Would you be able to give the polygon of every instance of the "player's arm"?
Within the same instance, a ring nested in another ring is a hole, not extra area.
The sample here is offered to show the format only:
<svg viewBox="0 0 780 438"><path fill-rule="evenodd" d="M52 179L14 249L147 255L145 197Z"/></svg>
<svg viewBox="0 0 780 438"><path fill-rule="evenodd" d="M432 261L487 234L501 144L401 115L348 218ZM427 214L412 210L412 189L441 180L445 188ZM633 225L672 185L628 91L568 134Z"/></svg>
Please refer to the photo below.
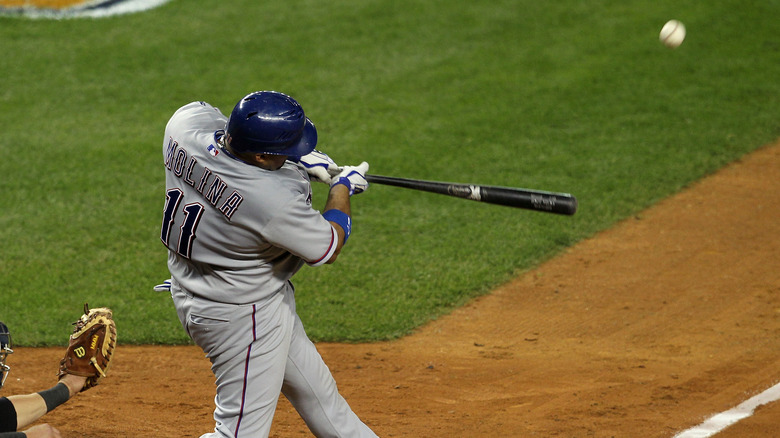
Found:
<svg viewBox="0 0 780 438"><path fill-rule="evenodd" d="M338 236L338 241L336 249L331 257L326 263L333 263L336 259L351 233L351 209L350 198L352 195L361 193L368 188L368 183L365 177L369 167L368 162L363 162L358 166L345 166L341 172L333 177L327 201L324 210L323 217L328 220L336 231Z"/></svg>
<svg viewBox="0 0 780 438"><path fill-rule="evenodd" d="M331 257L326 263L333 263L336 259L345 243L347 237L347 233L344 227L350 226L338 222L336 217L340 211L347 217L341 219L347 219L351 226L351 210L349 190L345 185L340 184L331 187L325 207L323 215L330 223L336 231L338 238L336 250Z"/></svg>
<svg viewBox="0 0 780 438"><path fill-rule="evenodd" d="M342 171L334 177L323 213L318 213L306 200L306 193L299 193L288 202L275 209L276 213L265 225L260 232L268 243L284 249L306 261L309 265L314 267L335 261L339 251L347 241L351 232L351 223L350 196L364 191L369 185L364 176L368 169L368 162L356 167L344 167Z"/></svg>

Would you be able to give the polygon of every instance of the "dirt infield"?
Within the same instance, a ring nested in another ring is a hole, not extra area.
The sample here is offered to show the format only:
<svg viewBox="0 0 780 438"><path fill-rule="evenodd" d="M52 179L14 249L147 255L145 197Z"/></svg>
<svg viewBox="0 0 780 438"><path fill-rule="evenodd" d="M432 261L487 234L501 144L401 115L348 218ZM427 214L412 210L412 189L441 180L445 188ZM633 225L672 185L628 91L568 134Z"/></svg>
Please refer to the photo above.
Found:
<svg viewBox="0 0 780 438"><path fill-rule="evenodd" d="M780 144L762 149L649 210L579 244L552 261L399 341L356 345L317 344L344 394L357 413L382 437L669 437L780 382ZM196 437L214 428L211 416L214 388L208 362L196 347L119 346L109 378L95 388L82 394L44 418L69 437ZM8 362L15 368L3 395L43 389L54 382L53 369L63 350L19 348ZM780 420L780 402L759 407L754 415L716 436L775 438ZM276 437L303 437L311 435L287 401L281 399L272 433Z"/></svg>

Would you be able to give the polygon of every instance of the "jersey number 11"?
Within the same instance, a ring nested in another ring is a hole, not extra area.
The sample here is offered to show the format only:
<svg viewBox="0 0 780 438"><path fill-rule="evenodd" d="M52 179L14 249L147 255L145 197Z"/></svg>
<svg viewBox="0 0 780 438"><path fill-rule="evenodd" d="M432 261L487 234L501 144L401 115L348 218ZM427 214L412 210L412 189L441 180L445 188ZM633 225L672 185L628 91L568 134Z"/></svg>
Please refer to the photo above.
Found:
<svg viewBox="0 0 780 438"><path fill-rule="evenodd" d="M179 212L178 208L183 198L183 193L179 188L168 189L166 196L166 201L161 230L161 240L169 249L174 250L182 256L189 259L192 252L192 245L196 237L196 230L204 209L203 205L199 203L193 203L185 204L181 211L183 212L183 220L179 228L178 244L174 247L169 244L171 231L176 221Z"/></svg>

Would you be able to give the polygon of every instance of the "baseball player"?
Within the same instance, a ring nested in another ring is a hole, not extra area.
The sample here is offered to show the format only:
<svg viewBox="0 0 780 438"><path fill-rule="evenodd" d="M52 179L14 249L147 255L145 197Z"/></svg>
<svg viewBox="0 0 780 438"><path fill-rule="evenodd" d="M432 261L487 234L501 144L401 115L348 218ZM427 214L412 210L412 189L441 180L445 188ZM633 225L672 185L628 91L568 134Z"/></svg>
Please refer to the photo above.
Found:
<svg viewBox="0 0 780 438"><path fill-rule="evenodd" d="M76 327L70 338L68 349L60 363L59 382L52 388L35 393L5 397L0 397L0 438L57 438L62 436L57 429L47 424L35 425L22 432L16 431L28 426L68 400L78 393L97 385L97 381L104 376L116 345L116 331L110 310L103 308L89 310L85 308L85 314L75 323ZM11 369L6 363L7 356L13 353L10 333L6 325L0 321L0 389L3 387Z"/></svg>
<svg viewBox="0 0 780 438"><path fill-rule="evenodd" d="M211 362L217 388L214 414L215 430L201 437L268 437L280 391L285 395L317 437L373 437L377 436L359 419L339 393L331 373L307 335L296 311L293 286L289 279L305 264L319 266L334 261L351 233L350 196L366 190L368 163L340 168L325 154L315 150L317 131L296 100L280 92L264 91L250 93L237 103L228 118L206 102L192 102L178 109L167 123L162 151L167 182L160 239L168 250L171 294L182 326ZM311 179L330 184L330 191L322 214L312 208Z"/></svg>

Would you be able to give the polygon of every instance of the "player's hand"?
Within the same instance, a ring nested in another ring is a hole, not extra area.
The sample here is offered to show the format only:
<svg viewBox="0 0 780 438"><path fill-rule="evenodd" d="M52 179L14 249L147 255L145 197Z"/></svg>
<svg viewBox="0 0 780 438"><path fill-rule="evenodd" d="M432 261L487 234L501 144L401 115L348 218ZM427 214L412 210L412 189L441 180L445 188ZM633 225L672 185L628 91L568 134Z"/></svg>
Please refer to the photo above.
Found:
<svg viewBox="0 0 780 438"><path fill-rule="evenodd" d="M310 153L301 157L298 161L298 164L303 167L310 176L312 180L327 184L331 184L333 176L338 174L340 170L337 164L326 154L315 149Z"/></svg>
<svg viewBox="0 0 780 438"><path fill-rule="evenodd" d="M169 279L167 280L166 280L161 284L154 286L153 290L157 292L170 292L171 288L171 280Z"/></svg>
<svg viewBox="0 0 780 438"><path fill-rule="evenodd" d="M331 184L332 187L338 184L343 184L348 187L350 196L361 193L368 188L369 184L365 176L369 168L369 164L365 161L357 166L345 166L342 168L340 173L333 177Z"/></svg>

